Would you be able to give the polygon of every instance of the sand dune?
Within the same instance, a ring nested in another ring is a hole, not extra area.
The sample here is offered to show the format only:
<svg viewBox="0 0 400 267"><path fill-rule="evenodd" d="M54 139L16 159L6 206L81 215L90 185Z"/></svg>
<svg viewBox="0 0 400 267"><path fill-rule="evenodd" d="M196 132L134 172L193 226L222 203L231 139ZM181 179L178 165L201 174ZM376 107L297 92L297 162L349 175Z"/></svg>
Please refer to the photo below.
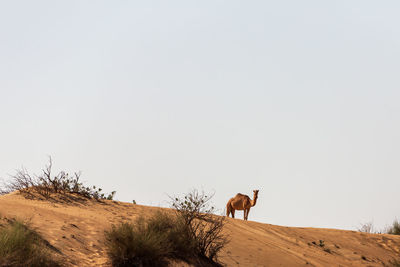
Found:
<svg viewBox="0 0 400 267"><path fill-rule="evenodd" d="M226 230L232 240L221 255L222 262L229 266L382 266L393 259L400 259L400 236L381 234L368 234L351 231L328 229L285 227L229 218L226 226ZM149 216L160 208L113 201L105 201L101 202L77 198L72 201L54 202L27 199L15 192L0 197L0 217L15 218L29 221L32 226L52 245L59 250L66 263L75 266L110 266L103 244L103 232L112 225L123 221L135 219L140 215ZM177 267L183 264L176 263Z"/></svg>

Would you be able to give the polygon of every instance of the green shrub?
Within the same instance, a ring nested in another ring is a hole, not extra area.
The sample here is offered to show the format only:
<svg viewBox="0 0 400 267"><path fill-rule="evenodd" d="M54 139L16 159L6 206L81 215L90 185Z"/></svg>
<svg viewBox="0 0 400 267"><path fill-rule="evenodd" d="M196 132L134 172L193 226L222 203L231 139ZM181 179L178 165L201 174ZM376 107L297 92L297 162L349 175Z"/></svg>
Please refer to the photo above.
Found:
<svg viewBox="0 0 400 267"><path fill-rule="evenodd" d="M153 233L161 235L166 238L167 242L165 242L169 245L170 249L169 257L184 260L189 262L193 260L197 256L195 252L196 245L194 240L191 237L184 221L180 217L165 213L161 212L157 212L147 220L148 230Z"/></svg>
<svg viewBox="0 0 400 267"><path fill-rule="evenodd" d="M168 221L160 221L156 222L153 218L153 222L146 223L143 218L140 218L133 223L123 223L117 226L112 226L111 231L105 231L107 251L113 266L123 267L124 266L167 266L166 260L171 254L171 246L167 237L168 233L164 231L173 225Z"/></svg>
<svg viewBox="0 0 400 267"><path fill-rule="evenodd" d="M13 266L17 267L21 266L42 267L53 267L62 266L58 261L53 258L41 237L34 231L30 229L23 223L16 221L12 221L10 224L0 230L0 266Z"/></svg>
<svg viewBox="0 0 400 267"><path fill-rule="evenodd" d="M399 235L400 235L400 222L397 220L395 220L392 225L392 226L389 227L387 231L388 234Z"/></svg>

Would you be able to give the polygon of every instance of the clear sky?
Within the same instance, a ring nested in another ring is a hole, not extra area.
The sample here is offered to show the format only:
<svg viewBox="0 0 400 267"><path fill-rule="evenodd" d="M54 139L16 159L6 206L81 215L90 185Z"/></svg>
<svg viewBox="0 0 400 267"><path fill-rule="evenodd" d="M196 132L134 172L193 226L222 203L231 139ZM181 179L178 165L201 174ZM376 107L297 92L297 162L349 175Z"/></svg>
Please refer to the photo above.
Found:
<svg viewBox="0 0 400 267"><path fill-rule="evenodd" d="M158 206L168 206L168 195L182 194L194 188L215 192L214 203L222 210L229 198L240 192L251 195L253 189L260 189L258 203L250 212L249 219L267 223L291 226L306 226L354 229L361 223L371 221L380 229L400 216L400 1L154 1L26 1L10 0L0 2L0 177L6 178L22 165L37 174L46 163L48 154L53 157L55 170L82 171L82 179L107 191L116 190L118 200Z"/></svg>

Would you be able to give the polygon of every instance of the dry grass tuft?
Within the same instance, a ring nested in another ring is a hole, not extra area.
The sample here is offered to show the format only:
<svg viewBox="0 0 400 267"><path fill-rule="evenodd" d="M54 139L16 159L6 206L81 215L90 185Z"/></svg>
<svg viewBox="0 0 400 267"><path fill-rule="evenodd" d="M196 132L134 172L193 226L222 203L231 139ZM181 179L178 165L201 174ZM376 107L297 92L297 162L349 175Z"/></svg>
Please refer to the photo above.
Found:
<svg viewBox="0 0 400 267"><path fill-rule="evenodd" d="M51 267L63 266L51 253L45 242L36 232L32 230L24 223L14 220L0 230L0 266L12 266Z"/></svg>

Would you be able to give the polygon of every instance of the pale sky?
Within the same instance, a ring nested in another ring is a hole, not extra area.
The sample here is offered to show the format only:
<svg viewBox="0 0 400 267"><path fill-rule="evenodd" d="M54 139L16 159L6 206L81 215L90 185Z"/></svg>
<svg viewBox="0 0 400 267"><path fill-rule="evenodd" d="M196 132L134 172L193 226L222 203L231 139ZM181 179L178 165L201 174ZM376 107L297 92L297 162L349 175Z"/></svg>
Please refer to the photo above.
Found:
<svg viewBox="0 0 400 267"><path fill-rule="evenodd" d="M239 192L251 195L253 189L260 189L258 204L250 210L249 219L269 224L355 229L362 223L371 221L380 229L400 216L400 1L394 1L136 1L24 1L0 1L0 177L5 178L23 165L35 174L47 163L47 156L52 155L55 170L82 171L82 179L108 192L116 190L118 200L156 206L168 206L168 197L185 193L194 188L215 192L214 203L222 212L228 199Z"/></svg>

